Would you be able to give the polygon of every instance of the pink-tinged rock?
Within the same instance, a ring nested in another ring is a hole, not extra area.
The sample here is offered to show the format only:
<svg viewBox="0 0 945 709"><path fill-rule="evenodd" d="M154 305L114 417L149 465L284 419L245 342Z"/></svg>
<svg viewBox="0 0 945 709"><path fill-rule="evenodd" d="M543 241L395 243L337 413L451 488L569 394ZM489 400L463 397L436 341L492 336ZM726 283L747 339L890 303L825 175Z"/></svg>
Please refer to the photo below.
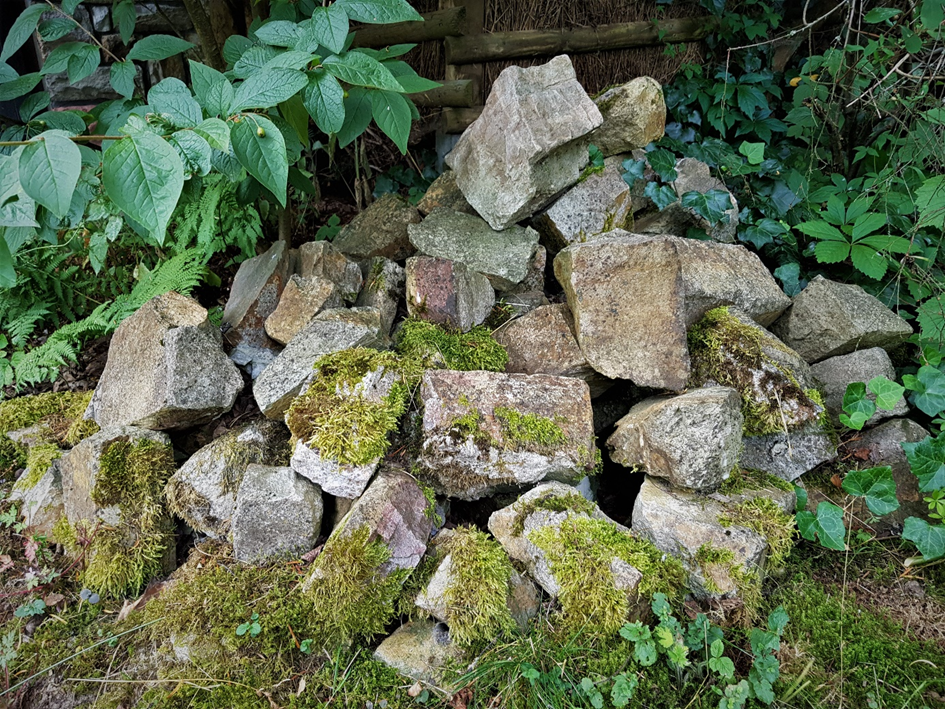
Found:
<svg viewBox="0 0 945 709"><path fill-rule="evenodd" d="M410 315L439 324L465 331L485 321L494 306L495 294L489 280L483 275L468 268L465 264L442 258L419 256L407 260L406 275L407 306Z"/></svg>

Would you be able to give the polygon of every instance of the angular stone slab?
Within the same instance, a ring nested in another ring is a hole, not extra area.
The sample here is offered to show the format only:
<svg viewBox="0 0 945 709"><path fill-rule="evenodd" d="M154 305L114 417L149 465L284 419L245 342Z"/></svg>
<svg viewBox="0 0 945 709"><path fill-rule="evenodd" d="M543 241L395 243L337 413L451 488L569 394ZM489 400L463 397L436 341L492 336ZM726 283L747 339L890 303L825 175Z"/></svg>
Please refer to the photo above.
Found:
<svg viewBox="0 0 945 709"><path fill-rule="evenodd" d="M369 205L341 230L332 243L337 250L357 260L380 256L396 261L402 261L415 253L415 249L410 242L406 225L419 222L421 218L419 212L396 194L386 194Z"/></svg>
<svg viewBox="0 0 945 709"><path fill-rule="evenodd" d="M902 343L914 331L910 325L859 286L834 282L817 275L801 293L794 298L792 306L772 327L772 331L811 364L829 357L847 354L856 350L878 347L888 350Z"/></svg>
<svg viewBox="0 0 945 709"><path fill-rule="evenodd" d="M263 564L279 558L297 556L314 548L320 532L323 509L321 492L317 486L297 475L289 467L277 467L252 464L247 467L238 490L231 525L234 555L238 560L249 563Z"/></svg>
<svg viewBox="0 0 945 709"><path fill-rule="evenodd" d="M50 539L54 538L53 529L57 522L65 513L60 464L59 460L53 460L49 467L32 486L22 485L23 478L19 479L9 493L8 499L16 503L23 521L33 534L42 535ZM23 477L27 476L29 469Z"/></svg>
<svg viewBox="0 0 945 709"><path fill-rule="evenodd" d="M600 112L577 81L569 57L561 55L543 65L525 69L513 66L504 70L495 81L481 115L463 134L445 162L455 171L456 181L469 203L494 229L501 230L537 212L557 194L577 181L587 161L587 142L582 138L603 122Z"/></svg>
<svg viewBox="0 0 945 709"><path fill-rule="evenodd" d="M576 482L592 471L596 463L592 412L587 384L577 379L544 375L503 374L483 371L463 372L431 369L425 373L421 387L421 398L424 404L420 465L438 493L467 500L475 499L501 491L513 490L547 479ZM530 416L529 421L557 431L556 442L539 443L515 432L515 416Z"/></svg>
<svg viewBox="0 0 945 709"><path fill-rule="evenodd" d="M464 263L469 269L485 275L497 290L508 290L525 279L538 244L538 233L527 227L512 226L502 231L495 231L480 217L440 208L435 210L420 223L407 226L411 242L424 255L442 258Z"/></svg>
<svg viewBox="0 0 945 709"><path fill-rule="evenodd" d="M298 248L298 273L303 278L316 277L330 281L336 285L340 296L346 303L353 303L359 294L363 281L361 270L357 263L349 259L331 243L326 241L306 242Z"/></svg>
<svg viewBox="0 0 945 709"><path fill-rule="evenodd" d="M290 403L302 390L313 373L313 364L323 355L354 347L371 347L377 349L385 349L390 346L386 333L381 330L380 314L373 308L360 308L351 310L339 309L324 311L315 317L312 322L296 335L279 356L259 375L254 384L253 393L260 410L269 418L281 420Z"/></svg>
<svg viewBox="0 0 945 709"><path fill-rule="evenodd" d="M692 390L680 396L651 398L636 404L617 424L616 432L606 442L613 450L611 459L627 467L641 468L651 475L669 480L674 486L707 493L718 488L737 464L741 453L743 418L741 411L742 401L737 391L724 387L708 387Z"/></svg>
<svg viewBox="0 0 945 709"><path fill-rule="evenodd" d="M278 240L264 253L241 263L233 282L223 315L223 326L226 330L226 342L229 347L235 347L241 344L257 348L273 349L277 345L266 336L264 325L267 318L275 311L284 288L292 272L292 257L286 249L286 242Z"/></svg>
<svg viewBox="0 0 945 709"><path fill-rule="evenodd" d="M476 215L475 211L468 202L456 183L455 171L447 169L433 181L416 207L422 216L426 216L438 208L445 208L457 212Z"/></svg>
<svg viewBox="0 0 945 709"><path fill-rule="evenodd" d="M600 149L605 157L641 148L662 137L665 129L666 107L661 85L651 77L637 77L629 82L608 90L594 100L603 118L603 124L589 135L589 141Z"/></svg>
<svg viewBox="0 0 945 709"><path fill-rule="evenodd" d="M820 423L813 423L788 433L781 432L758 436L747 436L743 438L744 448L741 459L742 466L763 471L790 482L823 463L835 460L837 456L836 445L830 435Z"/></svg>
<svg viewBox="0 0 945 709"><path fill-rule="evenodd" d="M303 277L293 274L287 283L277 306L273 313L265 320L265 332L275 341L285 345L321 311L342 306L342 300L338 285L326 278L315 276Z"/></svg>
<svg viewBox="0 0 945 709"><path fill-rule="evenodd" d="M229 410L243 387L242 375L222 350L220 331L209 323L206 310L195 301L171 291L148 302L119 326L110 343L108 360L89 407L89 414L101 427L131 425L160 430L181 429L207 422Z"/></svg>
<svg viewBox="0 0 945 709"><path fill-rule="evenodd" d="M485 321L491 312L495 301L495 294L489 281L484 275L472 270L462 263L442 258L418 256L408 259L406 267L406 292L408 313L419 318L458 329L465 332Z"/></svg>
<svg viewBox="0 0 945 709"><path fill-rule="evenodd" d="M419 619L406 623L395 630L390 636L383 640L374 652L375 659L391 667L401 674L413 680L430 684L437 685L442 682L447 665L452 661L459 661L463 655L463 650L451 642L448 629L445 624L426 619Z"/></svg>
<svg viewBox="0 0 945 709"><path fill-rule="evenodd" d="M361 263L364 280L364 285L355 303L359 307L376 307L381 314L382 330L390 332L397 315L398 305L405 296L405 270L392 260L381 257L373 257Z"/></svg>
<svg viewBox="0 0 945 709"><path fill-rule="evenodd" d="M236 504L236 494L247 467L251 464L270 466L284 465L288 457L289 448L287 431L283 425L267 419L262 419L229 431L201 448L189 458L169 480L164 491L170 512L183 519L194 529L215 539L226 539Z"/></svg>
<svg viewBox="0 0 945 709"><path fill-rule="evenodd" d="M882 376L895 382L896 374L889 355L882 348L876 347L825 359L811 366L811 373L817 381L823 394L826 407L834 423L839 424L839 416L843 411L843 398L849 384L858 382L867 383L874 378ZM905 398L901 397L892 411L878 408L864 426L870 427L888 418L907 415L909 411ZM867 388L867 398L875 403L876 395Z"/></svg>

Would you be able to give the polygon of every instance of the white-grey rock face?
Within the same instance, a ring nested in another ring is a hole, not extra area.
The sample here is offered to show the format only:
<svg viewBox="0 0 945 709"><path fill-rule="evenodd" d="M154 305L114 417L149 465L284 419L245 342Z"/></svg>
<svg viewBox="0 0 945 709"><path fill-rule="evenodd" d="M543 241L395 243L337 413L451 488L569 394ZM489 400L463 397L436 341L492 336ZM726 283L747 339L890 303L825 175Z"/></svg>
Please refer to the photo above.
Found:
<svg viewBox="0 0 945 709"><path fill-rule="evenodd" d="M265 330L268 336L280 344L286 344L299 332L320 312L327 309L337 308L343 305L338 285L326 278L315 276L303 277L293 274L289 279L284 289L278 305L265 321Z"/></svg>
<svg viewBox="0 0 945 709"><path fill-rule="evenodd" d="M821 464L836 459L837 455L836 445L830 435L820 423L812 423L787 433L781 432L764 435L743 437L744 449L740 463L745 467L764 471L788 481L792 481Z"/></svg>
<svg viewBox="0 0 945 709"><path fill-rule="evenodd" d="M589 141L600 149L605 157L641 148L662 137L665 129L666 107L661 85L651 77L638 77L626 83L608 90L594 100L603 117L603 124L589 136Z"/></svg>
<svg viewBox="0 0 945 709"><path fill-rule="evenodd" d="M272 349L278 346L266 336L264 325L266 320L276 309L284 288L292 272L293 259L286 247L286 242L280 240L275 242L266 252L241 263L234 279L224 311L223 324L226 331L228 345L232 347L243 345L250 347Z"/></svg>
<svg viewBox="0 0 945 709"><path fill-rule="evenodd" d="M402 261L412 255L416 251L409 241L407 225L420 222L421 216L417 210L396 194L385 194L369 205L341 230L332 243L337 250L357 260L380 256L395 261Z"/></svg>
<svg viewBox="0 0 945 709"><path fill-rule="evenodd" d="M335 284L341 298L348 303L353 303L359 294L363 281L361 270L357 263L351 260L328 241L316 241L303 244L298 249L298 273L303 278L315 277L327 280Z"/></svg>
<svg viewBox="0 0 945 709"><path fill-rule="evenodd" d="M17 504L22 521L29 527L32 534L53 538L53 527L65 513L60 464L59 460L53 460L49 467L33 485L20 484L31 472L28 468L22 478L11 489L8 499Z"/></svg>
<svg viewBox="0 0 945 709"><path fill-rule="evenodd" d="M530 68L508 67L496 79L481 115L464 133L446 160L455 173L457 184L472 207L496 230L504 229L537 212L563 190L576 182L587 161L587 142L583 137L603 122L600 112L577 81L569 57L561 55L543 65Z"/></svg>
<svg viewBox="0 0 945 709"><path fill-rule="evenodd" d="M895 382L896 374L890 358L886 351L878 346L826 359L811 366L811 373L817 381L824 396L826 408L835 424L839 423L838 417L843 411L843 398L849 383L867 383L876 377L884 377ZM907 415L909 411L905 398L901 397L892 410L877 409L864 426L870 427L888 418ZM867 387L867 398L875 403L876 395Z"/></svg>
<svg viewBox="0 0 945 709"><path fill-rule="evenodd" d="M426 619L419 619L406 623L398 628L378 646L374 653L375 659L391 667L409 679L436 685L441 684L448 662L459 660L463 655L462 649L451 642L448 629L445 624Z"/></svg>

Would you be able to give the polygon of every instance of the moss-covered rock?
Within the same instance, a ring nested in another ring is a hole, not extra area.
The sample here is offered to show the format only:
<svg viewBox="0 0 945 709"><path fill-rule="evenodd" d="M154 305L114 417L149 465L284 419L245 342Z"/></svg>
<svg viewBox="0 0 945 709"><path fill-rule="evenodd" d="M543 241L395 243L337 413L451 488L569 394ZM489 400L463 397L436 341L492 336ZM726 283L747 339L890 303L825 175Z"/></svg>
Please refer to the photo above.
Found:
<svg viewBox="0 0 945 709"><path fill-rule="evenodd" d="M465 333L449 330L430 322L413 318L409 318L402 323L396 337L396 349L404 356L429 368L440 368L463 371L480 370L499 372L504 371L508 360L508 355L504 347L497 342L486 327L476 327Z"/></svg>

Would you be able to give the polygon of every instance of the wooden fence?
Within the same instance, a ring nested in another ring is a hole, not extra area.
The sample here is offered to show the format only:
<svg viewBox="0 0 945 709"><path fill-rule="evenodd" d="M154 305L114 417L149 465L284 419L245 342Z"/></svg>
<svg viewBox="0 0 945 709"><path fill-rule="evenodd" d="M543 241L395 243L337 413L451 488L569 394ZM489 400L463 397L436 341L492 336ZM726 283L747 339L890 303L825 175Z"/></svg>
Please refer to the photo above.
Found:
<svg viewBox="0 0 945 709"><path fill-rule="evenodd" d="M441 87L410 96L419 107L443 109L438 115L424 121L418 127L421 132L442 131L448 133L462 132L480 113L484 99L482 88L483 66L485 62L607 51L699 41L719 27L717 18L709 16L620 23L569 29L483 33L486 0L440 0L441 9L423 14L425 20L359 28L355 34L354 46L378 48L395 44L443 41L447 65L445 77L430 77L442 82Z"/></svg>

